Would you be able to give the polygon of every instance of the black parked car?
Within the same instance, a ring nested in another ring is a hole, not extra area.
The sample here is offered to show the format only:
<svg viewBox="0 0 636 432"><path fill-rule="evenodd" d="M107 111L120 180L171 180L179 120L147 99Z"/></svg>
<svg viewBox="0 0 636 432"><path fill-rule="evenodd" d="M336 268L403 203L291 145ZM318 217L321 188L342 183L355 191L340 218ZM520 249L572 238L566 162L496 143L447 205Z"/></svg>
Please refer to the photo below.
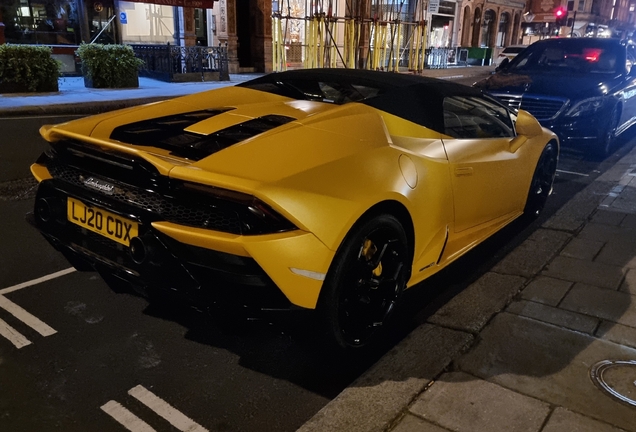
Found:
<svg viewBox="0 0 636 432"><path fill-rule="evenodd" d="M533 114L542 125L552 130L558 135L563 146L576 147L589 146L598 156L606 156L612 152L615 139L636 121L636 68L632 68L636 57L634 47L617 39L585 38L557 38L539 41L531 45L511 61L504 60L495 73L475 85L501 100L512 109L523 109Z"/></svg>

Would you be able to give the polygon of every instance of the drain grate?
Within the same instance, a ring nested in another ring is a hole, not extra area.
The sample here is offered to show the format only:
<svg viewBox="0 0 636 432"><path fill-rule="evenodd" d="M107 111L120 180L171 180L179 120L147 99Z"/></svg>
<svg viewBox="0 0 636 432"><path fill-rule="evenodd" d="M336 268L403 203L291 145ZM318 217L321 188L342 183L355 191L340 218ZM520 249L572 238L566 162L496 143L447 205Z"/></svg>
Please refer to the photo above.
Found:
<svg viewBox="0 0 636 432"><path fill-rule="evenodd" d="M624 403L632 406L636 406L636 360L603 360L593 365L590 370L590 377L595 385L602 391Z"/></svg>

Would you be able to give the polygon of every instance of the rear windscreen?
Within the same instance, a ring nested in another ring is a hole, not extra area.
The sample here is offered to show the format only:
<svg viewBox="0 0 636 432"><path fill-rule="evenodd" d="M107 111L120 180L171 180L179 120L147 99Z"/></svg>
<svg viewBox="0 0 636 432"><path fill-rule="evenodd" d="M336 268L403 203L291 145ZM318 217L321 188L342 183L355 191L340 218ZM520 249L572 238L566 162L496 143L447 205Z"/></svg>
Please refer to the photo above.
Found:
<svg viewBox="0 0 636 432"><path fill-rule="evenodd" d="M545 71L558 71L566 73L614 73L625 67L624 49L619 45L611 44L595 44L582 40L581 43L567 43L537 44L528 48L522 53L516 56L508 69L520 71L538 69Z"/></svg>

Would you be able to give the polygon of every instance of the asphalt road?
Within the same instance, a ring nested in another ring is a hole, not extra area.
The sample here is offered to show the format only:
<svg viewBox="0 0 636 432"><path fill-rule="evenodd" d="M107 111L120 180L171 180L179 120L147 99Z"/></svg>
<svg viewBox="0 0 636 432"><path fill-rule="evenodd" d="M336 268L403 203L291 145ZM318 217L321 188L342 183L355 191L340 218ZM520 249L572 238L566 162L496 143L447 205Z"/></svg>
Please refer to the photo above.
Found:
<svg viewBox="0 0 636 432"><path fill-rule="evenodd" d="M311 318L305 315L274 315L255 320L242 317L211 317L175 303L151 304L134 294L113 292L95 273L57 273L70 267L24 220L24 214L33 207L32 181L28 177L28 163L18 162L27 155L34 160L43 147L35 132L41 124L64 120L60 118L0 119L0 161L11 166L14 177L0 179L0 392L0 431L125 431L119 422L133 414L159 432L179 430L178 425L212 431L292 431L298 428L378 358L383 352L350 362L323 354L312 341ZM402 318L385 349L396 342L525 239L548 217L610 166L635 143L624 139L624 146L603 162L591 161L582 154L563 152L553 194L541 219L529 225L514 224L440 274L408 292ZM3 155L2 149L12 139L23 143L24 155ZM53 274L53 278L37 283L37 278Z"/></svg>

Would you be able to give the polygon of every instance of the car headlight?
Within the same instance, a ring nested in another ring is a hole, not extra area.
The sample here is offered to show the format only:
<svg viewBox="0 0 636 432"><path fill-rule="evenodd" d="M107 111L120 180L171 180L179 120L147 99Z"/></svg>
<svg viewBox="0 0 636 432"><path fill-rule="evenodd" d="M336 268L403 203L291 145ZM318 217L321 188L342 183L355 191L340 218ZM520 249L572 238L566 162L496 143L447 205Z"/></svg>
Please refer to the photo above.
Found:
<svg viewBox="0 0 636 432"><path fill-rule="evenodd" d="M604 97L594 97L585 99L576 103L564 114L568 117L579 117L591 115L597 112L603 107L604 103Z"/></svg>

